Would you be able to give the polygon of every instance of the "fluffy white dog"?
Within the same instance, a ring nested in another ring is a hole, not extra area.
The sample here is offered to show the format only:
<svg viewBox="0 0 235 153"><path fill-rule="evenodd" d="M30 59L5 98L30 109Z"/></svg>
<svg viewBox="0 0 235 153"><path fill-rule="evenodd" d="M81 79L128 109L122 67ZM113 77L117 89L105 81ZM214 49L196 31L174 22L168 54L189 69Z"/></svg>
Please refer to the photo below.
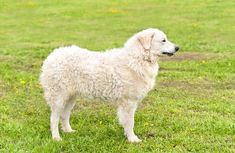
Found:
<svg viewBox="0 0 235 153"><path fill-rule="evenodd" d="M105 52L95 52L75 46L66 47L55 49L47 58L44 62L42 68L42 72L40 77L40 81L45 93L45 98L51 108L51 112L50 123L53 140L61 140L58 127L60 118L62 122L62 130L65 132L73 132L69 122L71 111L75 104L76 98L97 98L102 100L111 102L117 105L119 122L123 127L129 142L139 142L141 141L135 134L133 130L134 126L134 114L139 103L155 85L155 78L158 73L157 57L164 54L171 56L180 48L169 41L164 33L157 29L149 28L136 34L126 42L123 48L112 49Z"/></svg>

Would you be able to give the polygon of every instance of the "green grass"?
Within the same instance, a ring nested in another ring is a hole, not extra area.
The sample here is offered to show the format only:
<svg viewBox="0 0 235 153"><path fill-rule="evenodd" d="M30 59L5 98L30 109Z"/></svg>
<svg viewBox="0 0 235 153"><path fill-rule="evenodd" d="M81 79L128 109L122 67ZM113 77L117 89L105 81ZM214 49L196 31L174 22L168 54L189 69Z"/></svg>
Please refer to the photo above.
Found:
<svg viewBox="0 0 235 153"><path fill-rule="evenodd" d="M126 1L109 0L99 1L79 1L75 0L67 1L1 1L0 0L0 152L108 152L235 152L235 25L235 3L231 0L190 0L184 1L178 0L172 1L168 0ZM161 68L157 81L156 89L150 92L141 104L136 115L135 131L144 142L137 144L129 144L123 135L123 130L117 123L115 107L102 103L83 102L75 107L72 116L72 127L78 131L72 134L62 134L63 142L52 142L49 127L49 118L50 112L43 97L43 92L38 82L39 73L42 62L53 49L60 46L74 44L94 50L100 50L122 46L125 41L133 34L148 27L157 27L166 32L171 40L181 46L181 53L171 58L162 58L159 63Z"/></svg>

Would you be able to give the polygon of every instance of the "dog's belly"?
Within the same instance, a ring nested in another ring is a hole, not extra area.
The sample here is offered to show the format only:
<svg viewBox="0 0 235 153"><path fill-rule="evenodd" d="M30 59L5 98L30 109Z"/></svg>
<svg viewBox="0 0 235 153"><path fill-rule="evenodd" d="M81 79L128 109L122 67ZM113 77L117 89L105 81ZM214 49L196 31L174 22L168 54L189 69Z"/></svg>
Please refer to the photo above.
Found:
<svg viewBox="0 0 235 153"><path fill-rule="evenodd" d="M129 99L135 101L141 101L154 86L155 79L151 81L147 84L135 82L133 82L128 84L124 84L120 82L116 81L112 82L112 83L106 80L99 79L95 81L90 81L82 83L80 83L79 87L76 91L78 92L76 93L78 97L88 99L92 99L106 101L114 103L120 101Z"/></svg>
<svg viewBox="0 0 235 153"><path fill-rule="evenodd" d="M84 70L80 71L76 81L76 87L77 95L84 98L95 99L100 99L106 101L110 101L112 102L117 101L122 97L123 89L123 83L120 77L116 72L115 74L114 68L102 66L98 67L92 68L92 72L89 68L86 67L86 70Z"/></svg>
<svg viewBox="0 0 235 153"><path fill-rule="evenodd" d="M106 101L112 101L110 102L118 101L120 98L122 94L122 86L118 86L117 84L109 83L111 82L107 82L100 80L93 81L95 80L84 83L81 83L77 89L77 95L83 98L96 99L100 99Z"/></svg>

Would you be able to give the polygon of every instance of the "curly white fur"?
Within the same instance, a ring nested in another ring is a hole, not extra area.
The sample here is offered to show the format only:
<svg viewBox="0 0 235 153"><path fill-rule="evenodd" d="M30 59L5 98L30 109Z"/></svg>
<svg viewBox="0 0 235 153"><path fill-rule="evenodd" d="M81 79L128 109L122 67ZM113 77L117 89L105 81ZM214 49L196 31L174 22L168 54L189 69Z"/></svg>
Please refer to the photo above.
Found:
<svg viewBox="0 0 235 153"><path fill-rule="evenodd" d="M138 104L155 85L155 78L158 72L157 56L165 52L170 53L175 52L175 45L167 41L166 44L162 44L162 39L167 39L164 33L157 29L147 29L136 34L127 41L123 48L114 49L103 52L95 52L75 46L66 47L55 49L47 58L44 62L42 68L42 72L40 78L41 85L43 86L45 94L45 98L51 108L51 128L53 140L61 140L58 127L59 119L61 119L63 131L68 132L73 132L73 131L69 123L70 113L75 103L75 99L80 97L89 98L97 98L114 103L118 106L118 115L120 124L124 127L125 134L130 142L137 142L141 141L135 134L133 130L134 126L134 114Z"/></svg>

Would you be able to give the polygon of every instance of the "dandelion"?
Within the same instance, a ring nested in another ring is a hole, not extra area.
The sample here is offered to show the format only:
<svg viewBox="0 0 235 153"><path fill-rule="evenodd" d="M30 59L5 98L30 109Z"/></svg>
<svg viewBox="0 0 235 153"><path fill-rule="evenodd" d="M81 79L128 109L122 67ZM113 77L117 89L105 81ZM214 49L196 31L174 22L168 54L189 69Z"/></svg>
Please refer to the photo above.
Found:
<svg viewBox="0 0 235 153"><path fill-rule="evenodd" d="M26 81L21 79L20 78L20 83L23 85L27 84L26 83Z"/></svg>

